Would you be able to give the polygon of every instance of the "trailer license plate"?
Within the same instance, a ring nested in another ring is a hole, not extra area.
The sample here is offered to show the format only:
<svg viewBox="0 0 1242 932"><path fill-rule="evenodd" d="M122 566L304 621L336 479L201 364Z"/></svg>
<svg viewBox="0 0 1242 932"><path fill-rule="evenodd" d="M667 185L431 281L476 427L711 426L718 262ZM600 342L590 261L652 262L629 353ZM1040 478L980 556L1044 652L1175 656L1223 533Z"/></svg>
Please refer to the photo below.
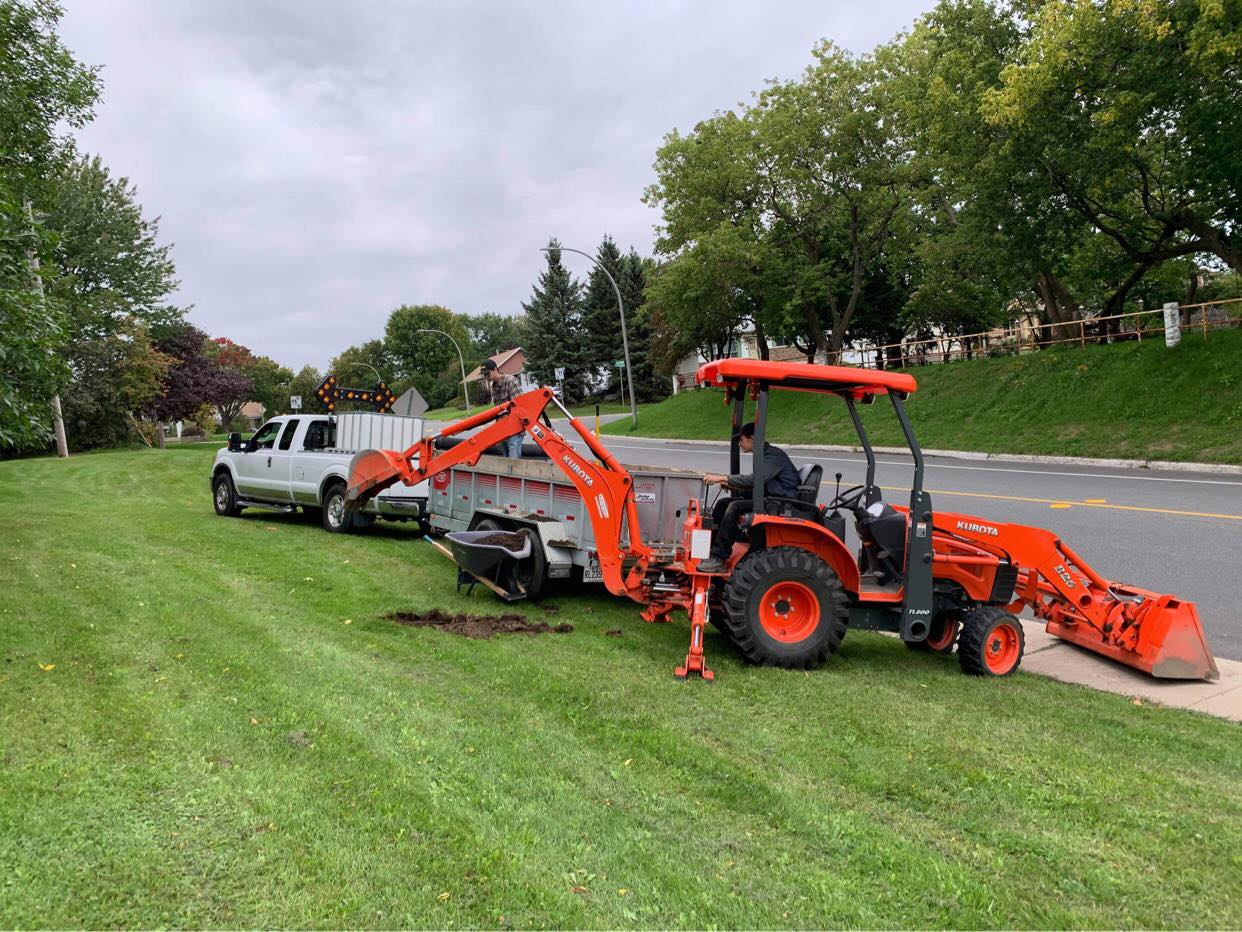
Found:
<svg viewBox="0 0 1242 932"><path fill-rule="evenodd" d="M583 570L583 582L590 583L602 583L604 580L601 566L596 555L591 555Z"/></svg>

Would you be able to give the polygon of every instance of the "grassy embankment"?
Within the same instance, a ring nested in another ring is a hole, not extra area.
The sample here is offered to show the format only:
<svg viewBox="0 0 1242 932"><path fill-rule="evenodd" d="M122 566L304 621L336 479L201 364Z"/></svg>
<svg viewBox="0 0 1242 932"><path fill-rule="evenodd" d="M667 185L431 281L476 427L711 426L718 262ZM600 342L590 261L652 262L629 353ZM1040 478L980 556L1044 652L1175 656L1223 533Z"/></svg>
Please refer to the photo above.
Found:
<svg viewBox="0 0 1242 932"><path fill-rule="evenodd" d="M678 683L670 673L686 649L686 625L644 625L632 605L600 595L556 594L557 613L519 605L532 619L573 623L573 633L476 641L384 620L395 609L499 610L489 593L455 594L451 568L409 529L382 525L370 536L330 537L311 519L250 512L235 520L213 515L206 481L212 450L191 446L0 463L0 632L4 661L0 666L0 927L306 926L1041 927L1234 927L1242 926L1242 762L1237 725L1021 674L1002 682L966 679L951 659L910 653L890 638L853 632L828 667L810 674L744 667L713 631L706 645L717 683Z"/></svg>
<svg viewBox="0 0 1242 932"><path fill-rule="evenodd" d="M458 420L467 416L465 408L450 407L431 410L425 413L423 417L433 420ZM570 406L571 413L578 417L586 419L592 419L596 412L596 406L592 404ZM606 403L599 406L601 415L621 413L628 413L630 407L617 403ZM487 405L475 405L471 413L477 413ZM560 416L554 407L549 412L554 416Z"/></svg>
<svg viewBox="0 0 1242 932"><path fill-rule="evenodd" d="M920 442L926 448L994 452L1230 463L1242 463L1242 329L1212 332L1206 345L1198 334L1186 334L1180 347L1168 351L1161 340L1081 348L1062 348L1024 356L974 360L910 369L920 387L907 404ZM857 443L844 406L832 399L804 393L773 393L769 439L787 443ZM727 439L729 420L718 392L685 392L640 412L638 435L695 439ZM903 445L900 429L885 400L862 412L874 444ZM604 427L604 433L629 434L629 422L620 421Z"/></svg>

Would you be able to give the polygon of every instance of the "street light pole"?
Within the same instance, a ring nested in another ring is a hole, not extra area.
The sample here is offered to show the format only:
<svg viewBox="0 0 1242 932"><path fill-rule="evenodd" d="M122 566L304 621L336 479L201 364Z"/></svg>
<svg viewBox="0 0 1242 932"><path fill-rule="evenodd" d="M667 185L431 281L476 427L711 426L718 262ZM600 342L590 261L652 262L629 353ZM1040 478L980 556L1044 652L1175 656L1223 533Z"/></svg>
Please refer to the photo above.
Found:
<svg viewBox="0 0 1242 932"><path fill-rule="evenodd" d="M566 251L578 254L587 258L607 277L613 288L616 296L619 310L623 341L624 359L630 398L630 410L633 427L637 428L636 398L634 392L626 323L623 301L618 284L605 267L593 256L583 251L568 247L561 246L554 249L559 252ZM546 253L554 250L549 247L545 247L539 250Z"/></svg>
<svg viewBox="0 0 1242 932"><path fill-rule="evenodd" d="M417 333L434 333L442 335L446 337L452 342L458 353L462 379L463 391L466 408L468 415L471 411L468 388L466 381L466 372L464 366L464 359L460 347L455 339L448 333L442 330L426 328L421 328L414 331Z"/></svg>

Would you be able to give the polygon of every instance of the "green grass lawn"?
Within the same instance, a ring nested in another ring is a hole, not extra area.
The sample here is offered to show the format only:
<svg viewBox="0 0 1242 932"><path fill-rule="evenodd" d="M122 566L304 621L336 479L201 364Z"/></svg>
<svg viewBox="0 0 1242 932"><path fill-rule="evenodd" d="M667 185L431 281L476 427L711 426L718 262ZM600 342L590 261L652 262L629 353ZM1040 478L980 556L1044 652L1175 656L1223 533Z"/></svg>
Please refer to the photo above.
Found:
<svg viewBox="0 0 1242 932"><path fill-rule="evenodd" d="M966 679L951 659L912 654L886 637L853 632L827 668L811 673L745 668L712 632L706 645L717 683L677 682L671 672L686 650L686 625L647 626L630 604L603 596L556 594L557 613L520 605L534 619L572 622L573 633L473 641L440 631L397 626L382 616L408 609L499 610L490 594L456 595L450 565L409 529L387 525L364 537L329 536L309 518L248 512L237 520L213 515L207 483L211 448L191 446L0 463L0 635L0 927L473 927L819 927L1240 927L1242 918L1242 758L1236 724L1022 675L1001 682Z"/></svg>
<svg viewBox="0 0 1242 932"><path fill-rule="evenodd" d="M1242 329L1213 332L1206 344L1198 334L1186 334L1180 347L1168 351L1161 340L1084 348L1061 348L1023 356L957 362L911 369L920 387L907 404L920 443L927 448L1034 454L1242 463ZM770 440L791 443L857 443L843 403L807 393L777 392L772 394ZM719 392L690 391L640 412L638 433L645 436L727 440L729 419ZM864 421L876 445L904 445L888 400L879 398L874 408L863 409ZM625 434L631 429L627 421L605 426L604 433Z"/></svg>

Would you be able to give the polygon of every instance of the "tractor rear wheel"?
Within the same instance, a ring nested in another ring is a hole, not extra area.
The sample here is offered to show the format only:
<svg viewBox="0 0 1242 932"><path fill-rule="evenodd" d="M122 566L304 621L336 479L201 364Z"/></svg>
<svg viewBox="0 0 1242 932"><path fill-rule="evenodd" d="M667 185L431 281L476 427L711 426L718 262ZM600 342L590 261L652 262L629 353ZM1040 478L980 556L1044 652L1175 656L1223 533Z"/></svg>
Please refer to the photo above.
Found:
<svg viewBox="0 0 1242 932"><path fill-rule="evenodd" d="M838 648L846 632L848 610L844 588L834 570L814 553L795 547L777 547L750 553L735 567L724 588L721 626L748 662L789 668L808 669L818 667Z"/></svg>
<svg viewBox="0 0 1242 932"><path fill-rule="evenodd" d="M981 606L969 614L964 620L958 640L958 659L964 674L980 676L1006 676L1012 674L1020 665L1024 650L1024 633L1021 623L1016 617L997 606Z"/></svg>

